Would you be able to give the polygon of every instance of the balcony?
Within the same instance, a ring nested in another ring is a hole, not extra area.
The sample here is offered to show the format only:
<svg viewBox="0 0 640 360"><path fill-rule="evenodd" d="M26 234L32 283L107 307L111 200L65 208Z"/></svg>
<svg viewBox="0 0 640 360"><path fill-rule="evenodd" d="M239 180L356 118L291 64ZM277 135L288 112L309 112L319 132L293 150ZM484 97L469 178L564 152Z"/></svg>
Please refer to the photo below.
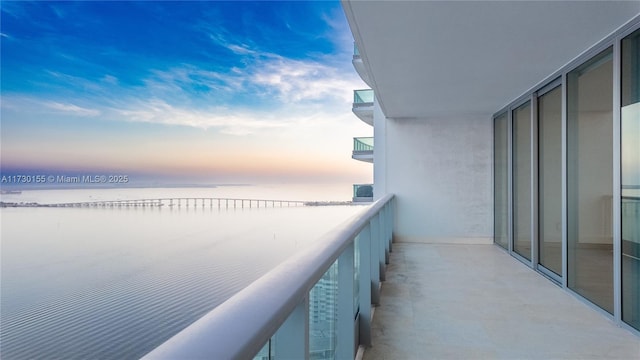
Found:
<svg viewBox="0 0 640 360"><path fill-rule="evenodd" d="M373 201L373 184L353 184L353 202L369 202Z"/></svg>
<svg viewBox="0 0 640 360"><path fill-rule="evenodd" d="M374 93L372 89L362 89L360 90L354 90L354 98L352 112L357 116L363 121L369 125L373 126L373 117Z"/></svg>
<svg viewBox="0 0 640 360"><path fill-rule="evenodd" d="M640 354L640 341L633 333L615 325L613 321L509 255L496 245L473 245L394 243L386 273L386 280L381 289L381 304L376 309L372 325L372 347L365 350L364 360L389 359L602 359L638 359Z"/></svg>
<svg viewBox="0 0 640 360"><path fill-rule="evenodd" d="M357 137L353 139L354 141L352 156L352 158L358 160L366 162L373 163L373 151L374 137Z"/></svg>
<svg viewBox="0 0 640 360"><path fill-rule="evenodd" d="M379 290L391 249L394 201L393 195L388 195L366 208L364 212L350 219L296 255L281 264L151 352L145 355L145 359L282 359L353 359L360 344L370 345L372 309L379 303Z"/></svg>
<svg viewBox="0 0 640 360"><path fill-rule="evenodd" d="M309 248L286 261L147 355L145 359L172 359L195 358L227 359L312 358L351 359L364 349L363 359L483 358L500 359L529 358L589 358L636 359L640 351L640 343L633 333L617 326L608 318L527 267L495 245L393 243L394 197L387 195L370 206L362 213L330 232ZM377 306L373 317L373 305Z"/></svg>
<svg viewBox="0 0 640 360"><path fill-rule="evenodd" d="M355 43L354 44L354 52L353 56L352 63L356 71L364 82L368 85L371 86L371 84L369 76L366 70L365 66L361 57L358 49Z"/></svg>

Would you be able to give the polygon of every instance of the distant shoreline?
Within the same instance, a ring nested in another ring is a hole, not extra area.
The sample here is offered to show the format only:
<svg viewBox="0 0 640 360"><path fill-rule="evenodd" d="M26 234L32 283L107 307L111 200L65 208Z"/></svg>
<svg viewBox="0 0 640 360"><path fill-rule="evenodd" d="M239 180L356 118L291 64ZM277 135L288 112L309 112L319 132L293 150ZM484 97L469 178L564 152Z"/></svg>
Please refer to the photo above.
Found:
<svg viewBox="0 0 640 360"><path fill-rule="evenodd" d="M71 208L88 207L99 207L103 208L108 207L148 206L153 207L162 207L167 204L161 202L168 199L153 199L155 202L146 203L147 200L142 199L140 200L111 200L101 201L79 202L52 204L44 204L36 202L6 202L0 201L0 208L22 208L27 207L32 208L37 207L56 208L73 207ZM275 203L281 202L280 207L282 207L282 203L299 203L305 206L311 206L315 207L322 206L340 206L363 205L367 205L367 203L355 203L351 201L305 201L269 200L253 199L250 201L255 201L259 207L259 202L265 202L265 208L267 202L274 202L271 207L276 208ZM197 203L193 202L193 207L197 208ZM209 207L213 207L213 202L211 202ZM234 199L237 201L244 201L241 199ZM189 207L188 203L184 206ZM234 208L237 208L234 202ZM245 202L250 200L244 199Z"/></svg>
<svg viewBox="0 0 640 360"><path fill-rule="evenodd" d="M79 186L75 184L65 185L48 185L26 184L6 184L0 185L0 192L3 194L9 194L16 191L51 190L70 190L93 189L138 189L145 188L152 189L171 188L210 188L225 187L254 186L254 184L241 183L237 184L230 183L232 184L129 184L107 185L97 185Z"/></svg>

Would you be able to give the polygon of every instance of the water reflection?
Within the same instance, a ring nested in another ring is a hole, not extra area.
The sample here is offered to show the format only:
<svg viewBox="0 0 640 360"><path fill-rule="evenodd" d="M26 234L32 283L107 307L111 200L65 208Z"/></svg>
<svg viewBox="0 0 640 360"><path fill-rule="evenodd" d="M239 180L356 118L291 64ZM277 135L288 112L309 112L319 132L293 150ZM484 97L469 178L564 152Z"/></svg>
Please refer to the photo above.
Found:
<svg viewBox="0 0 640 360"><path fill-rule="evenodd" d="M2 358L139 358L298 250L357 212L362 211L363 207L335 207L264 208L222 210L206 208L177 209L129 208L86 209L68 208L10 208L2 209Z"/></svg>

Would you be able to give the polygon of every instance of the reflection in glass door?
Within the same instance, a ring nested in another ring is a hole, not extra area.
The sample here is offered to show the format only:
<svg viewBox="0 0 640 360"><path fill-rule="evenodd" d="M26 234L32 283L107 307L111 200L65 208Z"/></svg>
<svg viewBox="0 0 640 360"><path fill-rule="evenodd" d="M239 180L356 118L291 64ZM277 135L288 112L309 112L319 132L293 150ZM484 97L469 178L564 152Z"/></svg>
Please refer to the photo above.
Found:
<svg viewBox="0 0 640 360"><path fill-rule="evenodd" d="M640 29L622 40L622 77L621 132L621 177L622 183L621 198L622 260L622 320L636 329L640 331Z"/></svg>
<svg viewBox="0 0 640 360"><path fill-rule="evenodd" d="M613 292L613 243L612 220L613 178L613 71L612 50L609 48L576 69L567 74L567 264L568 268L567 279L569 288L611 313L614 309Z"/></svg>
<svg viewBox="0 0 640 360"><path fill-rule="evenodd" d="M515 109L512 114L513 118L513 251L530 261L531 259L531 145L531 137L532 133L531 120L531 106L530 101Z"/></svg>
<svg viewBox="0 0 640 360"><path fill-rule="evenodd" d="M538 260L540 265L558 275L562 276L562 96L561 87L559 86L538 97L538 207L539 211L538 222Z"/></svg>

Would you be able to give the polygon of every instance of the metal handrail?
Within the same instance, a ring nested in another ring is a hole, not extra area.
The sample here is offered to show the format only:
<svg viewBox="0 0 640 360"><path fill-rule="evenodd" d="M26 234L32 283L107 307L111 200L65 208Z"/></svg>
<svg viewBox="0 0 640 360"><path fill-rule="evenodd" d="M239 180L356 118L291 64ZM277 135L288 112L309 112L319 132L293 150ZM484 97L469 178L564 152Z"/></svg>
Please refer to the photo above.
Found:
<svg viewBox="0 0 640 360"><path fill-rule="evenodd" d="M145 356L144 359L248 359L254 356L280 327L299 304L308 296L309 292L346 248L353 243L354 239L385 206L394 196L387 195L371 205L362 213L353 217L332 230L305 250L288 259L219 306Z"/></svg>
<svg viewBox="0 0 640 360"><path fill-rule="evenodd" d="M374 149L373 141L374 137L353 137L354 141L353 150L355 152L369 151L373 151Z"/></svg>

